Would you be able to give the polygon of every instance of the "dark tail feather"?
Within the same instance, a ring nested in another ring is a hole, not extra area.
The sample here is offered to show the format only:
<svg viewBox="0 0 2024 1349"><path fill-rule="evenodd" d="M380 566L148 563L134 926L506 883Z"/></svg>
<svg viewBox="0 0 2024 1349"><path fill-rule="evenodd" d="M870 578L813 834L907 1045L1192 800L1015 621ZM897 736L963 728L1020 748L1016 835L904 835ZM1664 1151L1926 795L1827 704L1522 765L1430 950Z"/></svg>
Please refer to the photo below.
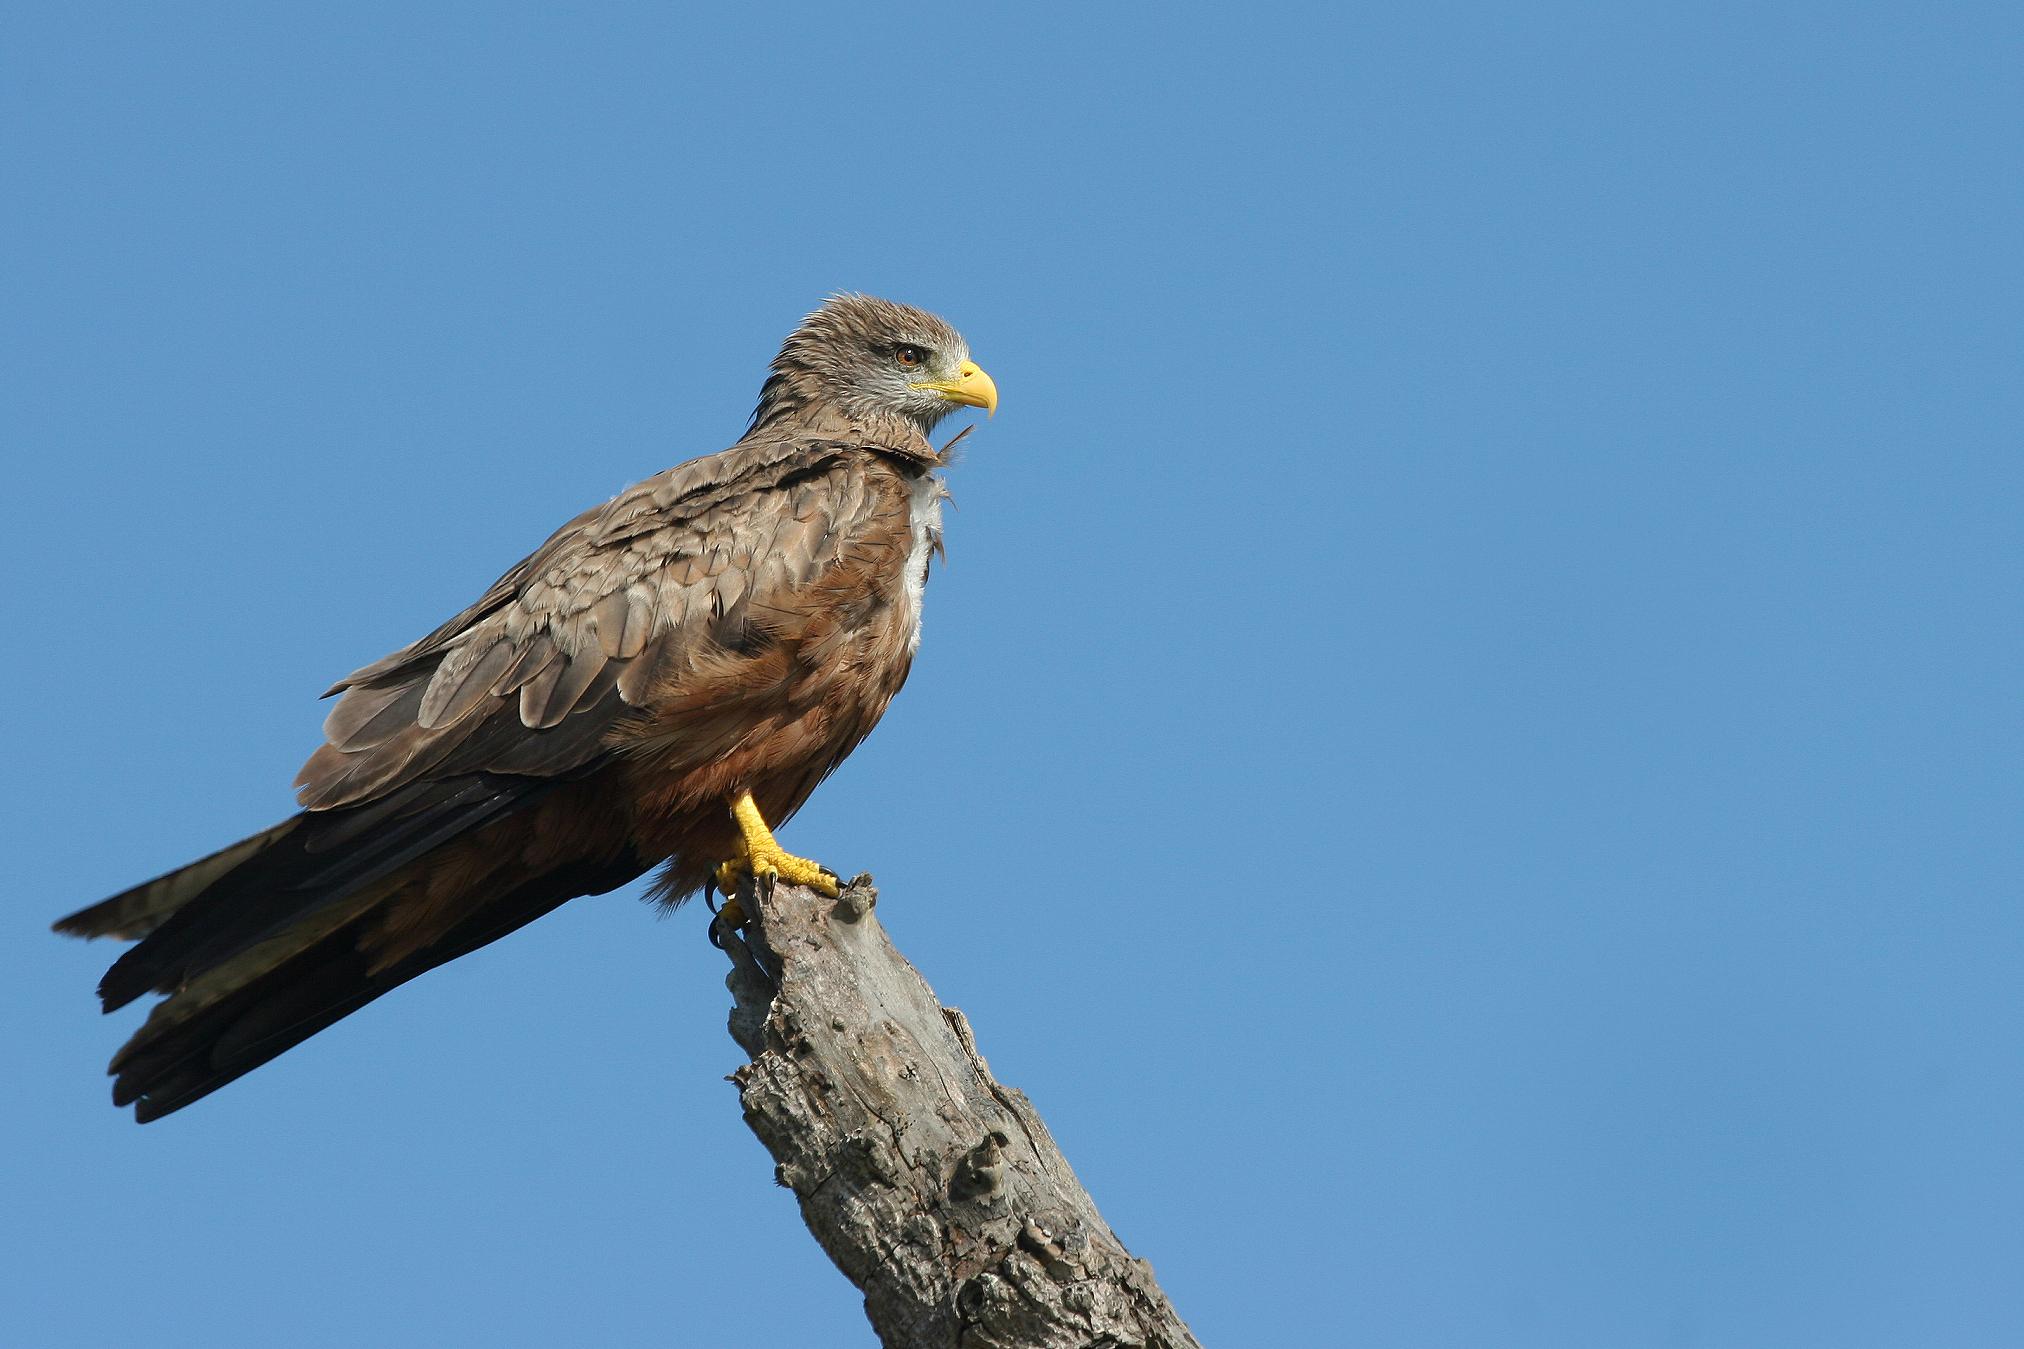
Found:
<svg viewBox="0 0 2024 1349"><path fill-rule="evenodd" d="M651 866L629 853L614 862L575 861L519 886L481 908L435 942L374 974L370 957L358 949L358 921L348 923L179 1024L167 1025L153 1038L145 1026L113 1062L115 1105L136 1104L136 1120L144 1123L172 1113L255 1068L383 994L434 967L491 943L577 896L605 893L637 878Z"/></svg>
<svg viewBox="0 0 2024 1349"><path fill-rule="evenodd" d="M476 774L465 777L414 784L373 803L331 811L304 813L203 860L61 920L55 930L88 937L110 935L144 938L109 968L98 989L107 1012L151 991L170 993L194 977L361 890L450 840L532 804L572 779Z"/></svg>
<svg viewBox="0 0 2024 1349"><path fill-rule="evenodd" d="M90 939L106 936L131 941L147 936L187 903L301 825L306 816L300 815L211 855L61 919L51 926L58 933Z"/></svg>

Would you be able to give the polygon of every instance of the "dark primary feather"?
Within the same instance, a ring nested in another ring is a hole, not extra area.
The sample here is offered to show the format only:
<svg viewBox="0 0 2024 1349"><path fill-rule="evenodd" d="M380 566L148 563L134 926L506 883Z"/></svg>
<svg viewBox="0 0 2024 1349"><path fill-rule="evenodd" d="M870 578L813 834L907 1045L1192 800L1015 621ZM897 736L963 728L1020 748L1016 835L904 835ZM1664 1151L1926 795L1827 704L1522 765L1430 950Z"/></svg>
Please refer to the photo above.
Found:
<svg viewBox="0 0 2024 1349"><path fill-rule="evenodd" d="M227 848L59 920L52 928L59 933L88 939L109 936L124 940L137 940L156 930L170 915L267 847L301 826L306 816L298 815Z"/></svg>
<svg viewBox="0 0 2024 1349"><path fill-rule="evenodd" d="M612 862L583 861L558 869L499 896L435 942L387 968L376 970L352 927L340 928L293 958L273 966L197 1016L154 1038L137 1038L113 1063L115 1105L137 1104L136 1119L144 1123L176 1111L255 1068L410 979L497 940L576 896L604 894L641 876L653 863L629 855Z"/></svg>
<svg viewBox="0 0 2024 1349"><path fill-rule="evenodd" d="M389 798L348 810L296 816L284 834L188 899L110 967L99 988L106 1011L114 1010L148 991L173 992L187 980L240 953L287 926L351 895L444 843L526 805L562 784L555 779L475 775L441 782L417 783Z"/></svg>

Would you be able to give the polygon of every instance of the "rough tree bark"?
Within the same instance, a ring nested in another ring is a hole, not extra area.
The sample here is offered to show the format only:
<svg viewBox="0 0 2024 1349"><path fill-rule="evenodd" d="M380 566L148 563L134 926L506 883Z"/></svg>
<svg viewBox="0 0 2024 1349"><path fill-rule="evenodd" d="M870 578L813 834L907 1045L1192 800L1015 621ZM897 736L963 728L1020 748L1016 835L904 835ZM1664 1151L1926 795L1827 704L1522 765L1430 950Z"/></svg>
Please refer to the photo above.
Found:
<svg viewBox="0 0 2024 1349"><path fill-rule="evenodd" d="M843 1273L865 1294L866 1314L887 1349L1201 1349L1154 1280L1151 1265L1130 1255L1107 1226L1023 1093L994 1081L960 1010L942 1007L921 975L896 951L872 910L878 894L869 875L859 875L835 901L792 885L755 895L748 881L738 899L746 921L742 939L719 918L712 929L732 959L730 1032L753 1060L735 1073L747 1122L775 1158L777 1181L795 1192L808 1228Z"/></svg>

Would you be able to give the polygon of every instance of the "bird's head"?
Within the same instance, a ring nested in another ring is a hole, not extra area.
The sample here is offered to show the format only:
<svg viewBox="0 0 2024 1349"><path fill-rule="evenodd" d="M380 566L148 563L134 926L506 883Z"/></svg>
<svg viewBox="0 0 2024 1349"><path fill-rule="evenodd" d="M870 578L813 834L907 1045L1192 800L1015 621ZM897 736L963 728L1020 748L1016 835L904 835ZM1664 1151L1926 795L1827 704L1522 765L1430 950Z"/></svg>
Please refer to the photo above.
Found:
<svg viewBox="0 0 2024 1349"><path fill-rule="evenodd" d="M901 422L925 435L946 415L964 405L995 411L998 396L993 382L970 358L965 340L943 320L922 310L863 295L837 295L807 317L782 345L753 417L753 430L790 420L819 423L833 416L871 424Z"/></svg>

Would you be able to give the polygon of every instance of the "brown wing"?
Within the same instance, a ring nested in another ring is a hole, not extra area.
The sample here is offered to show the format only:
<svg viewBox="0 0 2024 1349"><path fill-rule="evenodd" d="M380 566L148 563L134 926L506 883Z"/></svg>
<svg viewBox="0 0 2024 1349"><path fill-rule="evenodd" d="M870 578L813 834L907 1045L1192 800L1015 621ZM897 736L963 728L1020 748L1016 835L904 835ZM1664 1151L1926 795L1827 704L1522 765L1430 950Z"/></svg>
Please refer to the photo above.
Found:
<svg viewBox="0 0 2024 1349"><path fill-rule="evenodd" d="M721 674L725 655L769 624L791 623L804 608L827 608L803 592L828 588L834 561L863 533L890 534L890 483L868 451L845 442L800 438L741 445L651 478L567 525L449 625L341 682L344 696L327 721L328 742L311 757L299 778L306 815L224 855L231 865L195 865L64 919L58 929L85 935L146 931L146 939L115 962L99 989L109 1009L151 990L166 992L362 892L452 841L536 804L557 787L596 769L667 676L692 668ZM699 748L718 738L743 681L716 678L684 699ZM660 720L661 738L686 734Z"/></svg>
<svg viewBox="0 0 2024 1349"><path fill-rule="evenodd" d="M808 584L827 569L880 501L867 484L870 455L857 446L834 441L800 439L742 446L650 478L573 521L499 581L480 602L426 638L340 681L343 696L326 721L327 743L310 758L298 779L300 801L311 811L331 810L383 798L412 783L482 773L555 777L581 770L609 752L611 734L647 702L659 676L746 641L752 628L792 617Z"/></svg>
<svg viewBox="0 0 2024 1349"><path fill-rule="evenodd" d="M233 848L63 920L61 931L145 937L109 970L100 990L109 1010L150 989L171 994L115 1060L115 1098L149 1119L182 1107L414 975L494 939L572 897L623 885L658 859L610 831L617 802L550 795L609 759L628 722L651 723L657 741L696 739L685 758L706 755L754 681L725 677L734 666L763 664L781 648L767 634L824 627L861 590L878 590L905 514L903 490L875 454L850 443L806 438L741 446L649 479L567 525L466 611L428 637L343 681L328 738L301 775L306 813ZM501 857L453 840L511 817L550 839L539 862ZM688 732L661 699L646 717L650 693L673 685L691 721Z"/></svg>

